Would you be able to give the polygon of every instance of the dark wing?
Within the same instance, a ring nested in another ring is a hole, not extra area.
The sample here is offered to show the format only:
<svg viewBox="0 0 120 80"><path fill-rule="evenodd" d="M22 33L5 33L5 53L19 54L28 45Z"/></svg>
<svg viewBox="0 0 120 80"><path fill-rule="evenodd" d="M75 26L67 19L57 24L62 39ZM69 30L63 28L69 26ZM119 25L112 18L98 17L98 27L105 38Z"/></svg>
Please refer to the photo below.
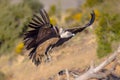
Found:
<svg viewBox="0 0 120 80"><path fill-rule="evenodd" d="M28 26L35 29L38 29L44 26L45 25L49 25L48 28L50 25L50 20L45 10L43 9L42 8L37 16L37 14L33 15L32 21L30 22Z"/></svg>
<svg viewBox="0 0 120 80"><path fill-rule="evenodd" d="M39 14L38 15L34 15L31 22L28 24L28 27L32 28L32 30L26 32L24 38L24 42L27 50L28 49L29 49L35 46L36 46L36 44L45 37L47 37L45 36L50 34L48 32L50 31L52 24L51 26L49 18L45 10L43 9L41 9ZM45 29L45 33L44 31ZM39 37L39 41L38 40ZM37 39L37 42L36 41Z"/></svg>
<svg viewBox="0 0 120 80"><path fill-rule="evenodd" d="M82 31L87 27L93 24L93 23L95 19L95 15L94 11L92 11L91 16L91 20L88 22L90 23L88 23L84 26L82 28L80 27L70 29L66 29L66 31L69 31L75 34ZM65 42L72 38L73 37L68 37L70 38L63 38L62 40L62 38L58 40L58 42L54 45L57 47L61 45Z"/></svg>
<svg viewBox="0 0 120 80"><path fill-rule="evenodd" d="M88 23L82 27L79 27L70 29L66 29L66 30L71 32L75 34L82 31L89 26L92 25L95 20L95 15L94 11L92 11L91 16L91 20L88 22L90 23Z"/></svg>
<svg viewBox="0 0 120 80"><path fill-rule="evenodd" d="M64 43L65 42L72 38L73 37L68 37L70 38L62 38L58 40L54 46L57 47L58 47Z"/></svg>
<svg viewBox="0 0 120 80"><path fill-rule="evenodd" d="M56 33L53 28L53 27L50 23L49 17L48 16L45 10L43 9L41 9L38 15L34 15L31 22L29 23L28 27L32 28L32 30L26 32L24 37L24 41L25 47L27 50L32 49L30 53L29 54L30 58L31 58L36 54L36 50L39 45L49 39L53 37L56 37Z"/></svg>

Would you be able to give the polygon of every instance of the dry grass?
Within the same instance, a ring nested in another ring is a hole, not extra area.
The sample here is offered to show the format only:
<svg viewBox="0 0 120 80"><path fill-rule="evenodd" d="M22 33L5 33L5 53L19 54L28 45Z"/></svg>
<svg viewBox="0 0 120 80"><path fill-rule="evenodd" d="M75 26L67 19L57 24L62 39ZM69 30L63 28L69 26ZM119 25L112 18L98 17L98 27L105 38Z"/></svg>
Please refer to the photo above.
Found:
<svg viewBox="0 0 120 80"><path fill-rule="evenodd" d="M87 66L92 62L90 61L94 60L99 62L96 55L96 42L95 35L91 34L87 34L84 33L80 34L79 34L67 43L61 47L58 47L60 48L54 50L51 55L52 57L52 61L49 63L43 63L39 66L37 67L29 60L27 56L23 56L19 55L13 58L10 58L10 56L2 56L0 59L0 67L1 71L5 73L8 77L9 79L7 80L47 80L49 77L54 75L61 70L66 69L78 68L82 68ZM26 51L25 55L27 53Z"/></svg>

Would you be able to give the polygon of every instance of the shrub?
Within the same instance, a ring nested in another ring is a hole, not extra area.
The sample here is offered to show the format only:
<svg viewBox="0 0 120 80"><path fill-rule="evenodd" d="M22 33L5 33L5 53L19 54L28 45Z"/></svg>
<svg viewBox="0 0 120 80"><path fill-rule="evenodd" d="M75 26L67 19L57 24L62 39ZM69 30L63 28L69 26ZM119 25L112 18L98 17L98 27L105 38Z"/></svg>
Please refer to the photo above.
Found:
<svg viewBox="0 0 120 80"><path fill-rule="evenodd" d="M87 7L92 7L96 5L98 5L104 2L104 0L86 0L85 4L83 5Z"/></svg>
<svg viewBox="0 0 120 80"><path fill-rule="evenodd" d="M6 77L4 73L0 72L0 80L6 80Z"/></svg>
<svg viewBox="0 0 120 80"><path fill-rule="evenodd" d="M55 16L51 16L53 17L50 17L50 23L54 25L57 25L57 21Z"/></svg>
<svg viewBox="0 0 120 80"><path fill-rule="evenodd" d="M120 35L119 37L120 33L120 23L119 18L120 20L120 15L116 14L104 13L101 15L101 18L99 22L99 26L97 26L95 32L97 36L98 48L97 49L98 57L102 57L106 55L111 52L112 52L112 47L113 41L119 41L120 39Z"/></svg>
<svg viewBox="0 0 120 80"><path fill-rule="evenodd" d="M50 6L49 12L48 12L50 16L51 16L55 15L57 10L55 5L51 5L53 6Z"/></svg>
<svg viewBox="0 0 120 80"><path fill-rule="evenodd" d="M7 52L11 52L14 48L17 41L18 43L18 41L26 30L27 30L27 27L25 27L31 17L32 13L34 8L31 8L29 4L28 6L27 2L29 2L29 0L26 0L26 2L20 3L16 5L11 5L9 1L11 0L1 0L0 3L0 11L1 9L0 14L0 55ZM36 5L34 4L33 4L34 6Z"/></svg>
<svg viewBox="0 0 120 80"><path fill-rule="evenodd" d="M18 44L15 48L15 52L19 54L20 52L21 54L24 47L24 43L22 42Z"/></svg>
<svg viewBox="0 0 120 80"><path fill-rule="evenodd" d="M39 9L43 8L43 4L40 3L39 0L23 0L24 4L29 4L27 5L31 8L29 9L32 9L33 12L38 12L39 10Z"/></svg>
<svg viewBox="0 0 120 80"><path fill-rule="evenodd" d="M95 20L99 20L101 13L98 9L96 9L94 10L95 14Z"/></svg>
<svg viewBox="0 0 120 80"><path fill-rule="evenodd" d="M73 20L77 21L78 22L82 21L81 20L82 14L81 13L77 13L72 16Z"/></svg>

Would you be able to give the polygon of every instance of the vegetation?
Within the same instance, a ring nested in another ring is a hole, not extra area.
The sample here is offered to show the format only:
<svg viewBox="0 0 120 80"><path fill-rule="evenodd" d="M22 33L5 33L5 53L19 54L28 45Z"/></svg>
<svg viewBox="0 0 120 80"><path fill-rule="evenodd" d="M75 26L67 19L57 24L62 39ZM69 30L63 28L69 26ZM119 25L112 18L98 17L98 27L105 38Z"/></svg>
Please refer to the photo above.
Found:
<svg viewBox="0 0 120 80"><path fill-rule="evenodd" d="M51 17L53 14L56 14L56 10L57 12L56 7L55 5L52 5L49 10L49 12L48 12Z"/></svg>
<svg viewBox="0 0 120 80"><path fill-rule="evenodd" d="M120 27L120 23L119 18L120 20L120 15L116 14L112 14L104 13L101 15L101 18L98 24L100 25L96 28L95 32L96 30L96 33L98 41L97 40L98 44L98 50L97 48L98 57L102 57L106 55L111 52L112 52L112 45L114 41L119 41L120 39L120 35L119 37L120 33L120 30L119 32Z"/></svg>
<svg viewBox="0 0 120 80"><path fill-rule="evenodd" d="M104 2L104 0L91 0L93 1L89 0L86 0L86 3L84 5L88 7L93 7L100 4Z"/></svg>
<svg viewBox="0 0 120 80"><path fill-rule="evenodd" d="M0 3L0 11L1 9L0 16L0 56L3 53L8 52L14 49L16 42L18 42L20 37L24 34L22 33L27 30L27 26L26 28L25 26L30 18L32 14L32 13L35 9L36 4L37 6L37 10L39 10L38 8L43 6L37 2L36 2L33 0L25 0L22 2L16 5L12 5L10 4L10 0L1 0ZM32 3L33 1L34 1L34 3Z"/></svg>
<svg viewBox="0 0 120 80"><path fill-rule="evenodd" d="M120 39L120 30L119 32L120 28L120 20L119 22L120 16L120 12L116 11L117 7L117 5L112 5L118 3L111 0L109 0L109 2L106 0L92 0L94 1L87 0L85 4L83 5L86 6L88 9L88 7L92 7L95 8L96 18L96 19L98 23L96 27L95 32L97 39L98 46L97 49L98 57L100 58L104 56L105 56L113 51L112 45L115 44L117 44L117 40L118 42Z"/></svg>
<svg viewBox="0 0 120 80"><path fill-rule="evenodd" d="M66 11L62 17L61 17L55 14L61 12L61 11L56 10L59 8L53 4L50 8L48 12L51 17L50 18L51 23L57 26L58 22L63 24L63 25L69 25L73 26L81 22L86 22L84 21L86 17L85 9L86 10L93 8L94 9L96 16L96 20L97 24L95 29L95 33L97 38L98 47L97 48L98 57L102 57L106 55L111 52L112 52L113 48L112 48L113 43L119 41L120 39L119 34L120 36L120 30L119 32L120 27L120 23L119 19L120 19L119 11L116 11L116 7L111 3L117 4L114 1L110 0L109 2L106 0L96 0L90 1L92 0L86 0L86 1L83 5L82 9L79 9ZM43 6L43 5L36 0L22 0L24 1L16 5L11 5L9 0L1 0L0 3L0 11L1 9L0 18L0 39L0 55L3 53L8 52L12 50L15 50L19 54L24 46L20 39L23 35L23 34L27 29L27 27L25 27L31 17L33 12L38 12L39 9L44 7ZM82 14L80 11L84 12L85 14ZM116 13L111 13L114 11ZM70 25L72 24L72 21L74 25ZM111 7L112 5L112 8L108 8ZM66 23L64 24L62 23ZM57 16L59 17L56 17Z"/></svg>
<svg viewBox="0 0 120 80"><path fill-rule="evenodd" d="M40 8L43 8L43 5L38 1L40 0L22 0L23 2L12 4L11 3L12 0L0 0L0 51L0 69L1 67L0 76L0 80L8 80L8 78L12 79L16 79L20 80L24 78L29 80L31 77L28 77L32 74L29 72L33 72L32 76L33 78L37 79L39 78L44 79L40 76L45 76L46 78L49 76L46 76L50 70L50 69L54 68L56 68L55 71L51 71L54 73L59 68L59 70L66 66L66 67L73 68L75 64L76 66L74 67L83 67L83 65L89 64L90 59L96 60L96 54L94 46L95 38L97 38L97 55L100 59L101 58L107 55L113 51L118 44L120 40L120 14L119 7L120 0L115 1L113 0L86 0L86 1L82 6L75 9L71 8L63 12L61 11L62 9L60 4L56 6L54 5L50 6L49 10L47 11L50 17L50 22L54 25L58 25L58 23L60 27L70 27L70 28L85 24L90 18L90 13L91 9L95 11L96 17L95 23L93 24L92 29L94 30L90 30L97 36L95 37L91 34L86 34L88 35L82 34L81 37L79 35L75 37L72 40L74 41L70 41L70 46L68 42L68 47L62 46L65 48L60 48L60 50L56 50L57 54L53 54L53 60L54 65L52 65L52 68L50 64L46 65L43 64L42 69L38 70L41 75L36 75L35 68L37 68L30 64L32 63L23 63L29 59L25 58L25 60L23 55L17 55L11 54L12 52L15 53L19 54L23 52L24 47L23 40L23 35L26 30L28 30L26 26L34 13L38 12ZM7 55L4 53L11 53L9 54L11 55ZM26 67L25 69L26 64L31 66ZM67 53L67 55L62 54L60 53ZM79 64L76 62L81 62L81 61L83 62ZM24 70L23 69L25 70L21 73L20 70ZM23 76L25 75L27 72L28 76ZM61 68L57 67L57 66L61 66ZM72 54L74 53L79 53L77 54ZM83 57L87 57L87 59L85 58ZM48 67L46 70L46 66ZM52 75L51 73L48 74ZM86 28L89 29L91 28ZM72 48L73 50L70 49ZM72 61L72 66L71 64ZM86 32L87 33L87 29Z"/></svg>
<svg viewBox="0 0 120 80"><path fill-rule="evenodd" d="M0 80L7 80L6 77L6 75L0 71Z"/></svg>
<svg viewBox="0 0 120 80"><path fill-rule="evenodd" d="M24 47L24 43L22 42L18 44L15 49L15 52L19 54L20 53L21 53Z"/></svg>
<svg viewBox="0 0 120 80"><path fill-rule="evenodd" d="M30 9L34 12L38 12L39 10L39 9L43 8L43 5L38 1L40 0L23 0L24 2L23 3L28 5Z"/></svg>

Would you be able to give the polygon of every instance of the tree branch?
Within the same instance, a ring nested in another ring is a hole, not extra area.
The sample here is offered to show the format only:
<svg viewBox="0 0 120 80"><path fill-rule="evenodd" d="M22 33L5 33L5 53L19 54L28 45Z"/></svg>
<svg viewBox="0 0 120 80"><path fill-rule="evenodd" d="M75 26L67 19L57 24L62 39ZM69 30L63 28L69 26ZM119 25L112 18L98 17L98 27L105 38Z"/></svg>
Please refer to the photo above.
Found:
<svg viewBox="0 0 120 80"><path fill-rule="evenodd" d="M99 77L97 73L109 64L113 61L116 60L117 57L120 53L120 45L117 50L118 51L115 51L112 55L99 65L100 66L95 67L92 65L89 70L75 79L76 80L87 80L93 78L104 77L104 74L99 74Z"/></svg>

